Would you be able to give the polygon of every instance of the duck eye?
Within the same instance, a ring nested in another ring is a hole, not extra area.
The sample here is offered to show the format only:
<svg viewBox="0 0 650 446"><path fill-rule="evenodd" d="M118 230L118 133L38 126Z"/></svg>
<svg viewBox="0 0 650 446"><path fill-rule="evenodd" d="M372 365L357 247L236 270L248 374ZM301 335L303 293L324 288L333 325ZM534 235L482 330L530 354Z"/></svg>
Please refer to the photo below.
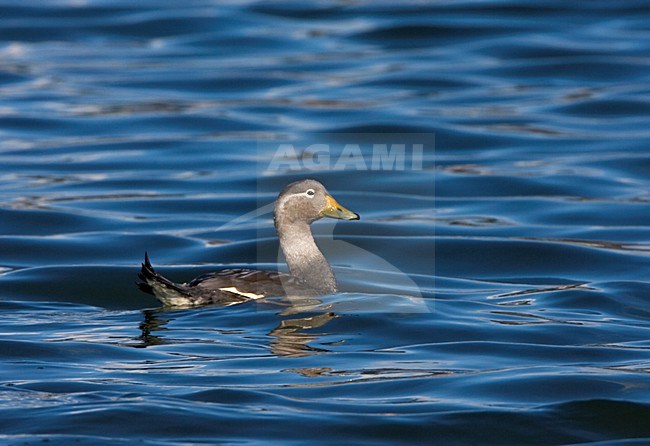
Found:
<svg viewBox="0 0 650 446"><path fill-rule="evenodd" d="M310 197L313 197L315 195L315 191L313 189L309 189L306 191L306 195Z"/></svg>

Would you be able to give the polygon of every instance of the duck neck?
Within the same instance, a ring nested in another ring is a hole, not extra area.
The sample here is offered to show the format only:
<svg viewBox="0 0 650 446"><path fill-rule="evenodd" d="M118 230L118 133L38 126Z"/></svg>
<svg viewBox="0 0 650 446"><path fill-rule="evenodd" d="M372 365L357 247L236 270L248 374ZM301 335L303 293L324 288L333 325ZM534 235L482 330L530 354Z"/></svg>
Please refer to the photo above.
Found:
<svg viewBox="0 0 650 446"><path fill-rule="evenodd" d="M327 294L337 292L336 281L332 269L316 244L312 234L310 224L304 221L288 222L276 218L275 223L281 248L285 256L287 264L291 274L307 286L320 294Z"/></svg>

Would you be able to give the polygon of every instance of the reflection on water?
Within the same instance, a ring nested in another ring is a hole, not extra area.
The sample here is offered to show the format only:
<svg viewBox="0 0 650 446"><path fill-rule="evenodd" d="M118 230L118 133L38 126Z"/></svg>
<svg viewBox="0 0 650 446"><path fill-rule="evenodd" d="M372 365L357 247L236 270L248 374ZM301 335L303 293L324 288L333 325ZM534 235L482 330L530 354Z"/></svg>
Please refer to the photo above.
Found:
<svg viewBox="0 0 650 446"><path fill-rule="evenodd" d="M308 316L300 318L283 319L278 326L268 334L275 339L270 343L271 352L276 355L286 357L291 357L304 356L319 353L325 353L330 351L322 348L310 347L309 342L317 339L318 335L310 332L305 334L306 330L323 327L332 319L340 316L330 312L314 316Z"/></svg>
<svg viewBox="0 0 650 446"><path fill-rule="evenodd" d="M328 349L309 346L310 342L318 339L318 333L308 332L310 330L323 327L331 320L341 316L331 312L301 317L282 317L278 325L268 333L268 350L274 355L281 357L296 357L329 352ZM156 310L146 310L142 312L144 318L140 325L141 335L133 339L136 343L128 343L127 345L139 348L144 348L184 341L167 326L173 318L164 311L156 308ZM294 315L300 311L291 307Z"/></svg>
<svg viewBox="0 0 650 446"><path fill-rule="evenodd" d="M156 310L146 310L142 312L144 318L139 327L141 331L141 335L134 339L139 343L133 345L136 347L144 347L144 348L157 345L165 344L166 342L164 338L156 335L156 332L166 330L165 326L169 321L169 319L160 318L160 311Z"/></svg>

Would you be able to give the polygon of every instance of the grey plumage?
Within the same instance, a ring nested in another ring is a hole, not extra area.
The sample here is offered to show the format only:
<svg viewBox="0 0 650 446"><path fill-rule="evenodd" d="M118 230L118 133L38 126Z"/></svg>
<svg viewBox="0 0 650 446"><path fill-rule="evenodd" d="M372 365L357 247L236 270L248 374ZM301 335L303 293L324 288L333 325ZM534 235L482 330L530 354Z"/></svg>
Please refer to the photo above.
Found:
<svg viewBox="0 0 650 446"><path fill-rule="evenodd" d="M315 242L311 230L311 223L323 217L352 220L359 219L358 215L342 207L331 197L322 184L314 180L304 180L288 184L279 195L274 208L274 225L291 274L286 274L270 271L262 271L247 269L227 269L198 277L188 283L181 284L175 283L157 273L152 266L146 253L139 276L141 282L137 284L141 290L154 295L166 306L189 306L211 304L229 305L263 297L289 295L311 296L335 293L337 289L337 283L332 269Z"/></svg>

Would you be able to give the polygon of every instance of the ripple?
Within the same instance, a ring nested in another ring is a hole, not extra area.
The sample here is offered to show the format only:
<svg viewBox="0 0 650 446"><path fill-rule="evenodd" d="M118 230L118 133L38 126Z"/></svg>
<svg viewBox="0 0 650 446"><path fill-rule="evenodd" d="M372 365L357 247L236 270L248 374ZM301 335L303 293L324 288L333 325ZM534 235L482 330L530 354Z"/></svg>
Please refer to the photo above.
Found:
<svg viewBox="0 0 650 446"><path fill-rule="evenodd" d="M386 2L221 2L218 8L206 1L142 3L69 1L46 4L1 4L0 133L0 348L4 359L0 374L0 441L11 443L103 444L274 443L424 444L434 438L448 444L647 444L649 340L648 280L650 170L647 93L648 12L644 1L598 3L589 8L566 2ZM180 282L225 266L283 268L271 217L272 200L285 184L308 176L322 180L340 201L363 216L359 222L315 223L314 234L334 266L342 293L306 301L272 299L228 307L165 309L133 285L144 252L148 250L162 273ZM377 142L424 142L421 165L333 168L268 169L278 146Z"/></svg>

